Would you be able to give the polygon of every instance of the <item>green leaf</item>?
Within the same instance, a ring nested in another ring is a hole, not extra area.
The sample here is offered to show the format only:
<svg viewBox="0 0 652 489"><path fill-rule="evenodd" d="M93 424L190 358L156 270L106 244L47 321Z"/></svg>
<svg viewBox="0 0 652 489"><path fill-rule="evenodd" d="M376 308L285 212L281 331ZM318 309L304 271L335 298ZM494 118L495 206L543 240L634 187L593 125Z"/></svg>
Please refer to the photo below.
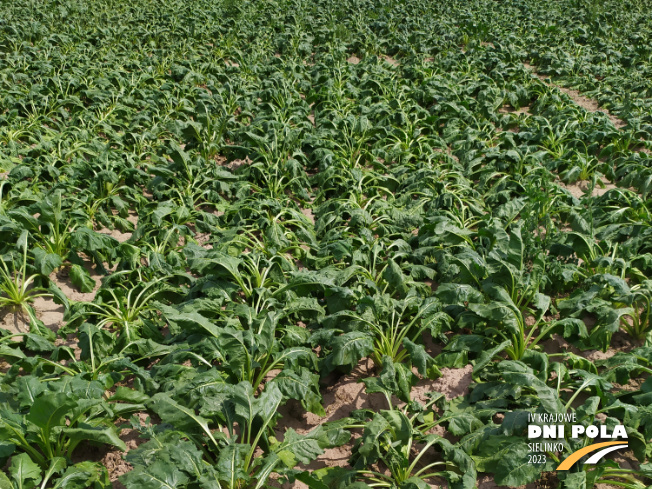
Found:
<svg viewBox="0 0 652 489"><path fill-rule="evenodd" d="M389 392L394 394L401 400L408 403L410 400L411 389L416 383L418 379L412 372L408 366L402 363L394 363L389 356L384 356L382 360L383 366L379 377L383 385L387 388Z"/></svg>
<svg viewBox="0 0 652 489"><path fill-rule="evenodd" d="M26 358L25 354L19 349L15 348L11 348L4 344L0 344L0 358L7 358L11 359L12 358L17 359Z"/></svg>
<svg viewBox="0 0 652 489"><path fill-rule="evenodd" d="M27 408L31 407L39 396L45 391L47 387L46 383L42 382L38 377L31 375L29 376L19 377L16 383L18 390L16 397L20 402L21 408Z"/></svg>
<svg viewBox="0 0 652 489"><path fill-rule="evenodd" d="M384 279L388 282L390 286L402 296L406 294L408 289L407 278L403 273L399 265L393 260L389 258L388 264L384 271L382 275Z"/></svg>
<svg viewBox="0 0 652 489"><path fill-rule="evenodd" d="M249 479L244 469L244 460L248 449L248 445L231 443L225 447L220 451L216 466L220 480L226 481L229 488L235 488L240 486L241 482L246 483Z"/></svg>
<svg viewBox="0 0 652 489"><path fill-rule="evenodd" d="M370 489L372 487L363 482L354 482L357 475L356 471L346 469L342 467L325 467L327 468L318 469L311 472L307 471L296 475L296 478L307 485L311 489Z"/></svg>
<svg viewBox="0 0 652 489"><path fill-rule="evenodd" d="M528 460L529 451L527 443L524 441L520 443L513 443L500 452L500 456L495 458L496 463L495 470L495 480L498 485L515 486L519 486L533 482L539 478L543 469L542 465L531 464Z"/></svg>
<svg viewBox="0 0 652 489"><path fill-rule="evenodd" d="M220 336L220 329L216 326L207 318L196 312L181 312L169 306L156 302L156 307L160 310L162 314L170 324L171 329L178 331L202 331L207 333L216 338Z"/></svg>
<svg viewBox="0 0 652 489"><path fill-rule="evenodd" d="M293 460L292 464L285 463L289 468L295 467L297 461L304 464L308 464L324 452L320 444L318 439L313 437L299 434L291 428L286 431L283 443L280 446L279 457L283 458L281 454L287 452L293 456L288 460Z"/></svg>
<svg viewBox="0 0 652 489"><path fill-rule="evenodd" d="M93 427L81 424L79 427L71 428L67 427L62 430L71 440L80 441L86 440L106 444L112 445L124 451L126 450L126 445L119 437L115 427L107 427L103 428L99 427Z"/></svg>
<svg viewBox="0 0 652 489"><path fill-rule="evenodd" d="M188 480L187 476L173 465L160 460L157 460L146 469L138 467L124 475L120 477L120 481L129 489L179 489L185 486Z"/></svg>
<svg viewBox="0 0 652 489"><path fill-rule="evenodd" d="M482 318L488 320L490 325L498 329L507 333L517 335L521 334L519 323L513 308L501 303L493 303L491 304L469 304L468 308Z"/></svg>
<svg viewBox="0 0 652 489"><path fill-rule="evenodd" d="M57 254L52 253L48 253L44 250L40 248L35 248L32 252L35 259L34 264L39 274L48 277L52 272L63 264L63 258Z"/></svg>
<svg viewBox="0 0 652 489"><path fill-rule="evenodd" d="M382 437L391 430L391 427L387 420L379 413L375 413L372 420L365 426L362 438L362 444L360 445L359 452L364 458L364 465L368 466L380 458L382 454L380 446Z"/></svg>
<svg viewBox="0 0 652 489"><path fill-rule="evenodd" d="M75 229L71 236L71 248L83 251L89 254L98 253L106 253L110 254L113 249L117 248L119 242L114 238L105 234L100 233L85 227L82 227Z"/></svg>
<svg viewBox="0 0 652 489"><path fill-rule="evenodd" d="M487 350L483 350L480 356L474 366L473 370L473 374L476 375L487 365L491 362L496 355L512 344L512 341L507 340L494 347Z"/></svg>
<svg viewBox="0 0 652 489"><path fill-rule="evenodd" d="M385 394L388 398L395 394L401 401L410 402L411 387L415 385L418 379L407 366L401 363L394 363L390 356L383 356L382 361L383 367L379 376L363 379L368 393L380 392Z"/></svg>
<svg viewBox="0 0 652 489"><path fill-rule="evenodd" d="M573 473L567 472L563 480L563 487L566 489L586 489L587 479L587 472L583 471Z"/></svg>
<svg viewBox="0 0 652 489"><path fill-rule="evenodd" d="M34 402L29 412L26 417L27 421L31 422L46 433L50 433L53 428L57 426L63 426L65 417L78 403L63 393L55 393L40 396Z"/></svg>
<svg viewBox="0 0 652 489"><path fill-rule="evenodd" d="M434 439L435 445L438 446L443 453L443 459L454 465L454 469L445 470L446 478L449 480L451 489L473 489L476 484L476 470L475 465L471 457L463 450L457 446L455 446L445 439L436 435L427 435L424 441L430 441Z"/></svg>
<svg viewBox="0 0 652 489"><path fill-rule="evenodd" d="M465 412L453 414L449 420L448 431L455 436L463 436L483 426L483 422L471 413Z"/></svg>
<svg viewBox="0 0 652 489"><path fill-rule="evenodd" d="M480 303L483 299L482 293L468 284L447 283L441 283L434 295L444 304L451 304L462 305L465 303Z"/></svg>
<svg viewBox="0 0 652 489"><path fill-rule="evenodd" d="M28 243L29 233L27 229L24 229L20 234L16 242L16 249L21 250L21 251L25 250L25 253Z"/></svg>
<svg viewBox="0 0 652 489"><path fill-rule="evenodd" d="M77 289L79 291L83 293L89 293L93 291L96 284L84 267L77 264L73 264L70 269L69 276L72 283Z"/></svg>
<svg viewBox="0 0 652 489"><path fill-rule="evenodd" d="M11 481L4 472L0 471L0 489L15 489L13 484Z"/></svg>
<svg viewBox="0 0 652 489"><path fill-rule="evenodd" d="M335 366L347 366L352 368L358 363L360 359L370 354L374 350L373 339L369 334L357 331L353 331L336 337L331 341L332 352L326 359L326 364L331 371Z"/></svg>
<svg viewBox="0 0 652 489"><path fill-rule="evenodd" d="M61 471L67 467L67 460L63 457L55 457L50 460L50 464L44 476L44 483L48 481L53 475Z"/></svg>
<svg viewBox="0 0 652 489"><path fill-rule="evenodd" d="M263 428L269 424L274 417L278 414L277 410L282 401L282 395L277 385L273 383L265 386L265 388L258 398L254 398L252 390L249 390L250 399L254 399L255 410L253 414L261 416L263 424ZM246 385L250 388L251 384L244 382L240 385Z"/></svg>
<svg viewBox="0 0 652 489"><path fill-rule="evenodd" d="M531 412L516 410L505 413L504 418L500 426L501 430L506 436L519 435L526 429L529 423L528 418Z"/></svg>
<svg viewBox="0 0 652 489"><path fill-rule="evenodd" d="M322 399L319 389L319 375L311 373L307 368L300 368L298 373L289 369L285 369L278 374L270 383L276 383L284 397L299 400L304 408L311 412L320 416L325 416L325 412L321 403Z"/></svg>
<svg viewBox="0 0 652 489"><path fill-rule="evenodd" d="M171 424L181 430L187 430L190 432L196 432L197 428L201 428L201 432L208 436L216 447L217 443L208 425L208 420L197 414L191 409L185 407L175 401L164 393L156 393L146 405L160 416L163 421Z"/></svg>
<svg viewBox="0 0 652 489"><path fill-rule="evenodd" d="M109 399L109 401L120 401L132 403L143 403L147 402L150 398L149 396L139 391L123 386L118 386L116 389L114 394Z"/></svg>
<svg viewBox="0 0 652 489"><path fill-rule="evenodd" d="M414 434L414 429L410 420L406 414L398 410L392 409L385 411L381 411L382 416L387 420L392 430L392 439L397 440L403 443L407 443L411 439Z"/></svg>
<svg viewBox="0 0 652 489"><path fill-rule="evenodd" d="M535 390L541 405L547 412L564 412L564 408L562 403L556 390L548 386L532 373L513 372L503 371L502 376L503 380L508 384L529 388ZM501 362L501 367L508 362Z"/></svg>
<svg viewBox="0 0 652 489"><path fill-rule="evenodd" d="M403 345L408 352L413 365L416 367L419 374L430 379L435 379L441 376L441 373L434 360L426 351L423 345L419 345L412 342L408 339L404 337Z"/></svg>
<svg viewBox="0 0 652 489"><path fill-rule="evenodd" d="M23 453L12 457L11 463L9 467L9 472L12 478L15 482L16 489L30 489L39 484L42 479L40 467L32 461L28 454Z"/></svg>
<svg viewBox="0 0 652 489"><path fill-rule="evenodd" d="M410 477L398 485L398 489L429 489L432 487L421 479L417 477Z"/></svg>

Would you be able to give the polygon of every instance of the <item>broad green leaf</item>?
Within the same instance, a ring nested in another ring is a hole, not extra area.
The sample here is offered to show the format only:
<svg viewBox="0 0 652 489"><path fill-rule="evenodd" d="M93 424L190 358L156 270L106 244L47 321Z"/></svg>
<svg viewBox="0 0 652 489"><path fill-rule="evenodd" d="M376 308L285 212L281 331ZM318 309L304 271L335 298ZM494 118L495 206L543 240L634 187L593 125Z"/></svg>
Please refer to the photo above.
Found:
<svg viewBox="0 0 652 489"><path fill-rule="evenodd" d="M32 252L35 258L35 266L38 272L42 275L47 277L57 268L63 264L63 260L61 256L53 253L48 253L44 250L40 248L35 248Z"/></svg>
<svg viewBox="0 0 652 489"><path fill-rule="evenodd" d="M16 489L30 489L39 484L42 479L40 467L32 461L28 454L22 453L12 457L8 470L11 477L14 480Z"/></svg>
<svg viewBox="0 0 652 489"><path fill-rule="evenodd" d="M354 331L355 332L346 333L336 337L331 341L332 353L326 358L326 363L331 370L336 366L347 366L352 368L357 364L359 360L372 352L374 348L372 337L366 333Z"/></svg>
<svg viewBox="0 0 652 489"><path fill-rule="evenodd" d="M4 472L0 471L0 489L15 489L13 484L11 481Z"/></svg>
<svg viewBox="0 0 652 489"><path fill-rule="evenodd" d="M431 485L428 484L423 480L417 477L410 477L398 485L398 489L430 489Z"/></svg>
<svg viewBox="0 0 652 489"><path fill-rule="evenodd" d="M383 271L383 278L389 283L392 288L398 292L402 296L406 294L408 289L407 278L403 273L400 267L394 260L390 259L388 262L387 268Z"/></svg>
<svg viewBox="0 0 652 489"><path fill-rule="evenodd" d="M466 412L462 412L453 415L448 422L448 431L456 436L463 436L483 426L482 421L472 414Z"/></svg>
<svg viewBox="0 0 652 489"><path fill-rule="evenodd" d="M556 390L549 387L537 377L533 374L529 373L522 373L503 371L502 376L503 380L509 385L525 387L535 390L542 407L548 412L564 412L563 406Z"/></svg>
<svg viewBox="0 0 652 489"><path fill-rule="evenodd" d="M191 409L185 407L175 401L164 393L156 393L147 404L153 410L160 416L162 420L171 424L181 431L185 429L195 433L198 428L213 442L215 447L217 443L208 424L208 420L197 414Z"/></svg>
<svg viewBox="0 0 652 489"><path fill-rule="evenodd" d="M126 445L119 437L115 428L106 427L104 428L79 425L81 426L73 428L67 427L61 431L64 433L72 440L78 441L87 440L99 443L108 444L112 445L124 451L126 450Z"/></svg>
<svg viewBox="0 0 652 489"><path fill-rule="evenodd" d="M451 489L473 489L476 484L476 470L475 465L471 457L462 449L452 444L447 440L436 435L427 435L424 441L429 442L434 441L434 445L439 447L443 454L443 458L449 463L454 465L454 469L449 469L445 471L446 477L449 480Z"/></svg>
<svg viewBox="0 0 652 489"><path fill-rule="evenodd" d="M283 459L282 453L286 452L292 455L288 460L294 461L290 464L286 464L290 469L296 465L297 461L303 464L308 464L324 452L317 439L313 437L299 434L291 428L286 431L283 443L281 443L278 455Z"/></svg>
<svg viewBox="0 0 652 489"><path fill-rule="evenodd" d="M501 451L499 457L495 457L495 480L498 485L517 486L533 482L539 478L545 466L533 464L528 461L528 456L530 452L526 441L509 445L506 449Z"/></svg>
<svg viewBox="0 0 652 489"><path fill-rule="evenodd" d="M158 460L149 466L147 470L138 467L124 475L120 477L120 481L129 489L179 489L187 483L188 477L182 472L169 463Z"/></svg>
<svg viewBox="0 0 652 489"><path fill-rule="evenodd" d="M43 485L50 480L53 475L60 472L67 467L67 460L63 457L55 457L50 460L50 464L47 470L44 475Z"/></svg>
<svg viewBox="0 0 652 489"><path fill-rule="evenodd" d="M517 335L521 334L518 320L514 311L512 308L500 303L494 303L490 304L469 304L468 308L482 318L488 320L490 326L492 326L507 333Z"/></svg>
<svg viewBox="0 0 652 489"><path fill-rule="evenodd" d="M391 426L387 421L380 413L376 413L371 421L366 424L362 437L362 443L359 449L359 453L364 457L364 464L367 466L375 462L382 455L380 448L381 439L391 430Z"/></svg>
<svg viewBox="0 0 652 489"><path fill-rule="evenodd" d="M430 379L435 379L441 375L441 374L433 358L426 352L424 346L416 344L405 338L403 341L403 345L408 352L413 365L416 367L419 374Z"/></svg>
<svg viewBox="0 0 652 489"><path fill-rule="evenodd" d="M89 293L93 291L96 284L89 274L86 269L79 265L73 264L70 269L69 275L71 282L76 286L77 290L83 293Z"/></svg>
<svg viewBox="0 0 652 489"><path fill-rule="evenodd" d="M228 488L238 488L240 484L248 482L249 478L244 469L244 460L248 449L248 445L232 443L225 447L220 451L216 466L220 480L226 481Z"/></svg>
<svg viewBox="0 0 652 489"><path fill-rule="evenodd" d="M506 348L511 345L511 341L506 340L494 347L487 350L483 350L480 356L474 365L473 372L476 376L484 367L490 363L497 354L501 352Z"/></svg>
<svg viewBox="0 0 652 489"><path fill-rule="evenodd" d="M157 302L156 305L166 319L170 322L170 326L175 328L176 331L193 330L202 330L214 337L220 337L220 331L218 327L211 323L209 319L196 312L180 312L173 308Z"/></svg>
<svg viewBox="0 0 652 489"><path fill-rule="evenodd" d="M43 431L46 435L50 433L54 427L60 426L64 426L64 417L69 414L78 403L63 393L54 393L52 394L46 394L42 395L35 400L26 417L27 421L34 424Z"/></svg>
<svg viewBox="0 0 652 489"><path fill-rule="evenodd" d="M284 397L301 401L302 405L309 411L320 416L324 416L325 412L321 403L322 399L319 389L319 376L312 373L306 368L300 368L298 373L292 370L285 369L275 376L271 382L276 383Z"/></svg>

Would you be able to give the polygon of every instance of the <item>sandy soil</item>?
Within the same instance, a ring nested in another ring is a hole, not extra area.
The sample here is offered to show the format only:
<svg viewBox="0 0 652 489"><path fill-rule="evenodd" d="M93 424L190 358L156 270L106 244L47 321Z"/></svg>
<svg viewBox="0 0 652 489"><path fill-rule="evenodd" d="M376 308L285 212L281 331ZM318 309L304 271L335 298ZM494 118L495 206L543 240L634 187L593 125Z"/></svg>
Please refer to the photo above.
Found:
<svg viewBox="0 0 652 489"><path fill-rule="evenodd" d="M230 162L226 163L226 160L224 160L225 164L221 165L226 167L232 171L236 171L237 170L241 167L250 165L252 162L249 158L249 157L244 158L246 159L236 159Z"/></svg>
<svg viewBox="0 0 652 489"><path fill-rule="evenodd" d="M65 268L57 272L53 272L49 277L63 292L67 296L69 300L80 301L92 301L101 284L102 275L95 270L90 264L85 264L85 268L96 283L93 292L89 293L82 293L77 291L72 284L67 276L67 271ZM50 329L56 332L63 324L64 307L55 303L51 297L36 297L32 305L38 318ZM29 331L29 320L25 314L18 314L16 319L13 313L4 313L0 318L0 327L16 333Z"/></svg>
<svg viewBox="0 0 652 489"><path fill-rule="evenodd" d="M399 61L390 56L384 55L383 58L386 62L395 67L399 65Z"/></svg>
<svg viewBox="0 0 652 489"><path fill-rule="evenodd" d="M518 109L516 109L510 105L503 105L500 109L499 107L498 113L505 114L510 113L531 115L530 108L530 106L525 106L521 107Z"/></svg>
<svg viewBox="0 0 652 489"><path fill-rule="evenodd" d="M579 199L585 197L588 191L591 182L585 181L580 181L570 184L565 184L562 182L557 182L558 185L568 190L571 195ZM594 197L598 197L603 195L609 191L613 189L618 188L615 184L607 182L603 188L597 185L594 188L590 195L590 196Z"/></svg>

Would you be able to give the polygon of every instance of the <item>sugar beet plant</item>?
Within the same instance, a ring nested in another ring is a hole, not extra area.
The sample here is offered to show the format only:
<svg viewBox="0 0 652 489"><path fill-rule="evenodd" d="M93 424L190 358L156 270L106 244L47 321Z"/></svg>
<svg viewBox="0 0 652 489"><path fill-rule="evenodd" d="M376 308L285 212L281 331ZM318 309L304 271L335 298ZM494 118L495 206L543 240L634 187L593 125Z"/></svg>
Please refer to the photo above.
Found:
<svg viewBox="0 0 652 489"><path fill-rule="evenodd" d="M303 483L314 489L447 487L473 489L483 477L508 488L540 481L548 487L589 489L604 484L635 489L650 486L652 335L650 303L652 291L650 39L648 0L483 2L364 0L179 1L114 2L114 0L0 1L0 488L205 488L258 489ZM591 440L565 439L563 452L546 452L544 463L528 465L527 420L530 413L573 413L581 424L625 425L630 448L617 457L555 473L556 464Z"/></svg>

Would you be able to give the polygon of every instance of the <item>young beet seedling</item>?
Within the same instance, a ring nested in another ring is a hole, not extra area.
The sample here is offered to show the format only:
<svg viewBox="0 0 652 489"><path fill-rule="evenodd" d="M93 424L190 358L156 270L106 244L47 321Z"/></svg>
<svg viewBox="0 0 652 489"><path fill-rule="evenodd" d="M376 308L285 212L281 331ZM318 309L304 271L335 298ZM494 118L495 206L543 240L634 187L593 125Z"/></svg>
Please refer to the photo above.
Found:
<svg viewBox="0 0 652 489"><path fill-rule="evenodd" d="M164 290L165 286L161 286L167 277L161 277L143 285L132 285L131 289L126 290L116 289L108 289L108 297L104 302L83 302L85 307L81 309L79 315L85 314L98 318L97 326L101 328L111 327L120 330L128 342L138 337L144 315L156 310L152 299Z"/></svg>
<svg viewBox="0 0 652 489"><path fill-rule="evenodd" d="M359 411L356 416L364 419L364 430L360 445L354 452L356 474L355 479L367 481L371 487L404 488L425 488L430 487L427 481L435 477L445 478L456 487L470 489L475 486L476 471L472 460L469 455L440 436L426 433L436 422L420 422L419 413L408 415L407 406L402 409L383 410L377 413ZM366 468L380 461L388 468L389 474ZM438 452L439 456L433 462L432 455ZM433 399L426 406L432 405L437 399Z"/></svg>
<svg viewBox="0 0 652 489"><path fill-rule="evenodd" d="M19 240L23 248L22 259L22 263L19 269L14 268L13 274L5 262L1 260L0 277L0 309L9 311L14 314L14 320L16 328L18 329L18 319L26 314L31 321L35 320L35 314L31 304L37 297L48 297L52 295L44 288L33 286L35 280L39 274L27 275L27 234L25 231Z"/></svg>
<svg viewBox="0 0 652 489"><path fill-rule="evenodd" d="M470 304L469 309L488 322L488 330L504 341L493 350L493 355L504 350L512 360L520 360L528 349L533 349L554 327L556 323L544 323L543 319L550 306L550 298L540 293L535 294L533 304L537 310L533 325L528 328L523 312L517 307L503 288L499 287L493 287L488 290L488 296L494 301L489 304Z"/></svg>
<svg viewBox="0 0 652 489"><path fill-rule="evenodd" d="M652 341L652 333L650 321L650 315L652 311L652 304L649 290L642 289L639 285L632 288L632 293L628 299L631 301L630 306L627 313L623 315L620 319L622 329L630 336L637 341L642 342L646 340L648 342ZM627 320L628 317L632 322Z"/></svg>
<svg viewBox="0 0 652 489"><path fill-rule="evenodd" d="M435 330L437 324L447 318L438 310L440 306L439 301L422 301L418 296L408 295L406 299L398 301L385 296L379 301L366 300L364 309L359 313L342 312L338 315L360 322L368 327L373 338L373 349L372 358L377 366L383 366L383 357L387 356L395 363L405 362L410 356L410 351L404 347L406 340L416 344L426 330Z"/></svg>

